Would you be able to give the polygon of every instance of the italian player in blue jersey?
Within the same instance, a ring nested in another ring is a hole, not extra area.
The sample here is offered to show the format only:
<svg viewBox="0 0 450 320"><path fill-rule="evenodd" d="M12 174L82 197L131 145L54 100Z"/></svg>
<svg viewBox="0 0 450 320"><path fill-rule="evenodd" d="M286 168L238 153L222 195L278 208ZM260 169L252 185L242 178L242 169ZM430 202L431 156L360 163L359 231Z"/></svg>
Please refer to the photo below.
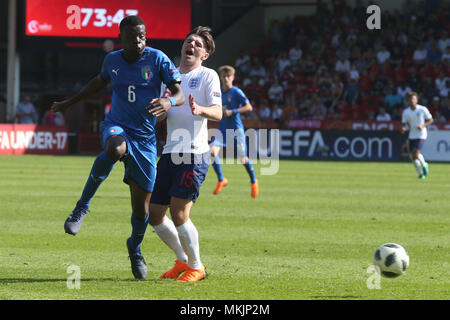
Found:
<svg viewBox="0 0 450 320"><path fill-rule="evenodd" d="M220 148L225 146L232 147L231 141L226 141L226 130L233 130L234 139L237 144L237 148L238 158L245 167L250 177L251 187L251 197L256 198L259 193L259 185L251 162L247 155L246 140L244 132L244 127L240 117L240 114L252 111L252 106L244 93L237 87L233 85L235 70L232 66L224 65L217 70L221 81L222 97L223 117L219 124L216 135L213 138L211 146L211 155L213 159L212 165L218 177L218 181L213 194L219 194L224 186L228 185L228 180L223 175L219 156Z"/></svg>
<svg viewBox="0 0 450 320"><path fill-rule="evenodd" d="M65 232L74 235L79 232L82 221L88 211L90 202L100 185L107 177L117 161L122 161L125 167L124 182L129 185L131 198L132 212L131 218L132 232L126 243L128 248L133 275L138 279L146 279L147 267L140 248L148 223L149 204L155 181L157 153L155 131L155 125L159 116L163 117L172 106L181 105L186 101L180 86L181 76L170 59L163 52L146 46L146 30L144 21L136 16L128 16L121 21L119 38L124 48L110 53L105 57L100 74L90 81L79 93L68 99L60 102L55 102L52 106L52 111L64 111L74 104L102 90L111 82L112 88L112 98L111 109L100 126L101 140L104 150L95 160L81 196L75 208L64 224ZM161 98L160 89L163 82L173 94L168 98Z"/></svg>

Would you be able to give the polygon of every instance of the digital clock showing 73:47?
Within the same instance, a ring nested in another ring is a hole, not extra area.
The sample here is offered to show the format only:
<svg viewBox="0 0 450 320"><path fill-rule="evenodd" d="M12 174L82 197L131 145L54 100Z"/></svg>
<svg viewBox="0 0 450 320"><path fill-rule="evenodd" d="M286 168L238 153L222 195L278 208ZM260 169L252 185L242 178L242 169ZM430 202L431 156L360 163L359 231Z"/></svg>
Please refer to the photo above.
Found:
<svg viewBox="0 0 450 320"><path fill-rule="evenodd" d="M119 24L125 16L134 15L138 15L138 10L134 9L121 9L117 10L114 14L108 14L108 10L103 8L80 8L74 5L67 8L67 13L72 13L72 15L67 18L67 27L70 29L81 29L81 27L87 27L91 22L94 27L111 27L115 24ZM83 19L77 19L76 20L77 16ZM85 17L81 17L82 14Z"/></svg>

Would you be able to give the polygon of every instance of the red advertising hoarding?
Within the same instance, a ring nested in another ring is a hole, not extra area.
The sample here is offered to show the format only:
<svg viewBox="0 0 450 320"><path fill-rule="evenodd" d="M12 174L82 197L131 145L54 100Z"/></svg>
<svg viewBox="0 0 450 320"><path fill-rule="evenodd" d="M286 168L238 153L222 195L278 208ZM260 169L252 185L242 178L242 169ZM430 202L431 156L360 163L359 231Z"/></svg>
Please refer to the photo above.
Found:
<svg viewBox="0 0 450 320"><path fill-rule="evenodd" d="M174 0L154 1L132 0L125 1L115 0L26 0L25 29L25 35L30 36L73 37L116 38L119 33L119 23L125 17L131 15L137 15L143 19L146 24L147 37L153 39L184 39L191 29L191 0Z"/></svg>
<svg viewBox="0 0 450 320"><path fill-rule="evenodd" d="M68 153L68 135L66 127L42 126L19 124L0 124L0 154L51 154L60 155Z"/></svg>

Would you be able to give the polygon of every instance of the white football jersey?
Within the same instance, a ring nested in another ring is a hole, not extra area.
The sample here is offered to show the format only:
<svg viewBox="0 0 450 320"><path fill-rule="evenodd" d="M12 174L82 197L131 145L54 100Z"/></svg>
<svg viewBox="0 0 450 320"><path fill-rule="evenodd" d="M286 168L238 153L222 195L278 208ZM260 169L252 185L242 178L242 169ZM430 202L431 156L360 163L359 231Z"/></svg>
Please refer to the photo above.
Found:
<svg viewBox="0 0 450 320"><path fill-rule="evenodd" d="M416 109L414 111L409 107L404 110L402 116L402 123L409 125L409 139L427 139L427 131L426 127L421 129L417 128L417 126L424 123L432 118L432 116L428 109L424 106L420 105L416 105Z"/></svg>
<svg viewBox="0 0 450 320"><path fill-rule="evenodd" d="M163 150L163 154L172 153L192 153L201 154L209 151L207 119L201 116L193 116L189 102L189 96L192 94L196 103L201 106L207 107L214 105L222 106L221 89L219 77L216 71L212 69L201 66L200 67L181 75L181 83L180 85L185 96L185 103L180 106L174 106L169 109L167 116L167 134L166 143Z"/></svg>

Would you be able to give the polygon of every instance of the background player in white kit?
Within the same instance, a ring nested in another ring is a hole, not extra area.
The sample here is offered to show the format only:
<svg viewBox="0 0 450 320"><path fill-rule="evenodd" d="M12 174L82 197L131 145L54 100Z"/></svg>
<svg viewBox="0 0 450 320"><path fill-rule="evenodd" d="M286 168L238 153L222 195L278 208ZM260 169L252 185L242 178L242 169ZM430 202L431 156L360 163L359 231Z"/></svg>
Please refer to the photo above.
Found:
<svg viewBox="0 0 450 320"><path fill-rule="evenodd" d="M427 131L426 127L433 123L432 115L426 107L418 104L418 94L415 92L409 92L406 96L408 107L403 111L402 118L402 126L401 130L403 134L407 130L406 125L409 125L409 142L408 146L411 159L419 175L419 179L425 179L429 172L428 164L426 163L421 151L424 143L427 137Z"/></svg>
<svg viewBox="0 0 450 320"><path fill-rule="evenodd" d="M167 244L174 252L177 258L174 267L163 274L160 278L176 279L180 282L194 282L204 279L206 275L206 270L200 259L198 233L196 228L190 219L190 210L199 195L199 189L206 176L209 167L210 149L208 142L207 120L220 121L222 117L222 107L221 90L219 77L215 70L201 66L202 62L210 57L214 51L215 47L210 28L199 26L188 34L182 46L179 70L181 74L181 88L187 98L184 104L167 112L167 139L160 159L157 165L157 174L154 188L150 204L150 215L149 222L163 242ZM171 220L165 217L168 208L170 208Z"/></svg>

